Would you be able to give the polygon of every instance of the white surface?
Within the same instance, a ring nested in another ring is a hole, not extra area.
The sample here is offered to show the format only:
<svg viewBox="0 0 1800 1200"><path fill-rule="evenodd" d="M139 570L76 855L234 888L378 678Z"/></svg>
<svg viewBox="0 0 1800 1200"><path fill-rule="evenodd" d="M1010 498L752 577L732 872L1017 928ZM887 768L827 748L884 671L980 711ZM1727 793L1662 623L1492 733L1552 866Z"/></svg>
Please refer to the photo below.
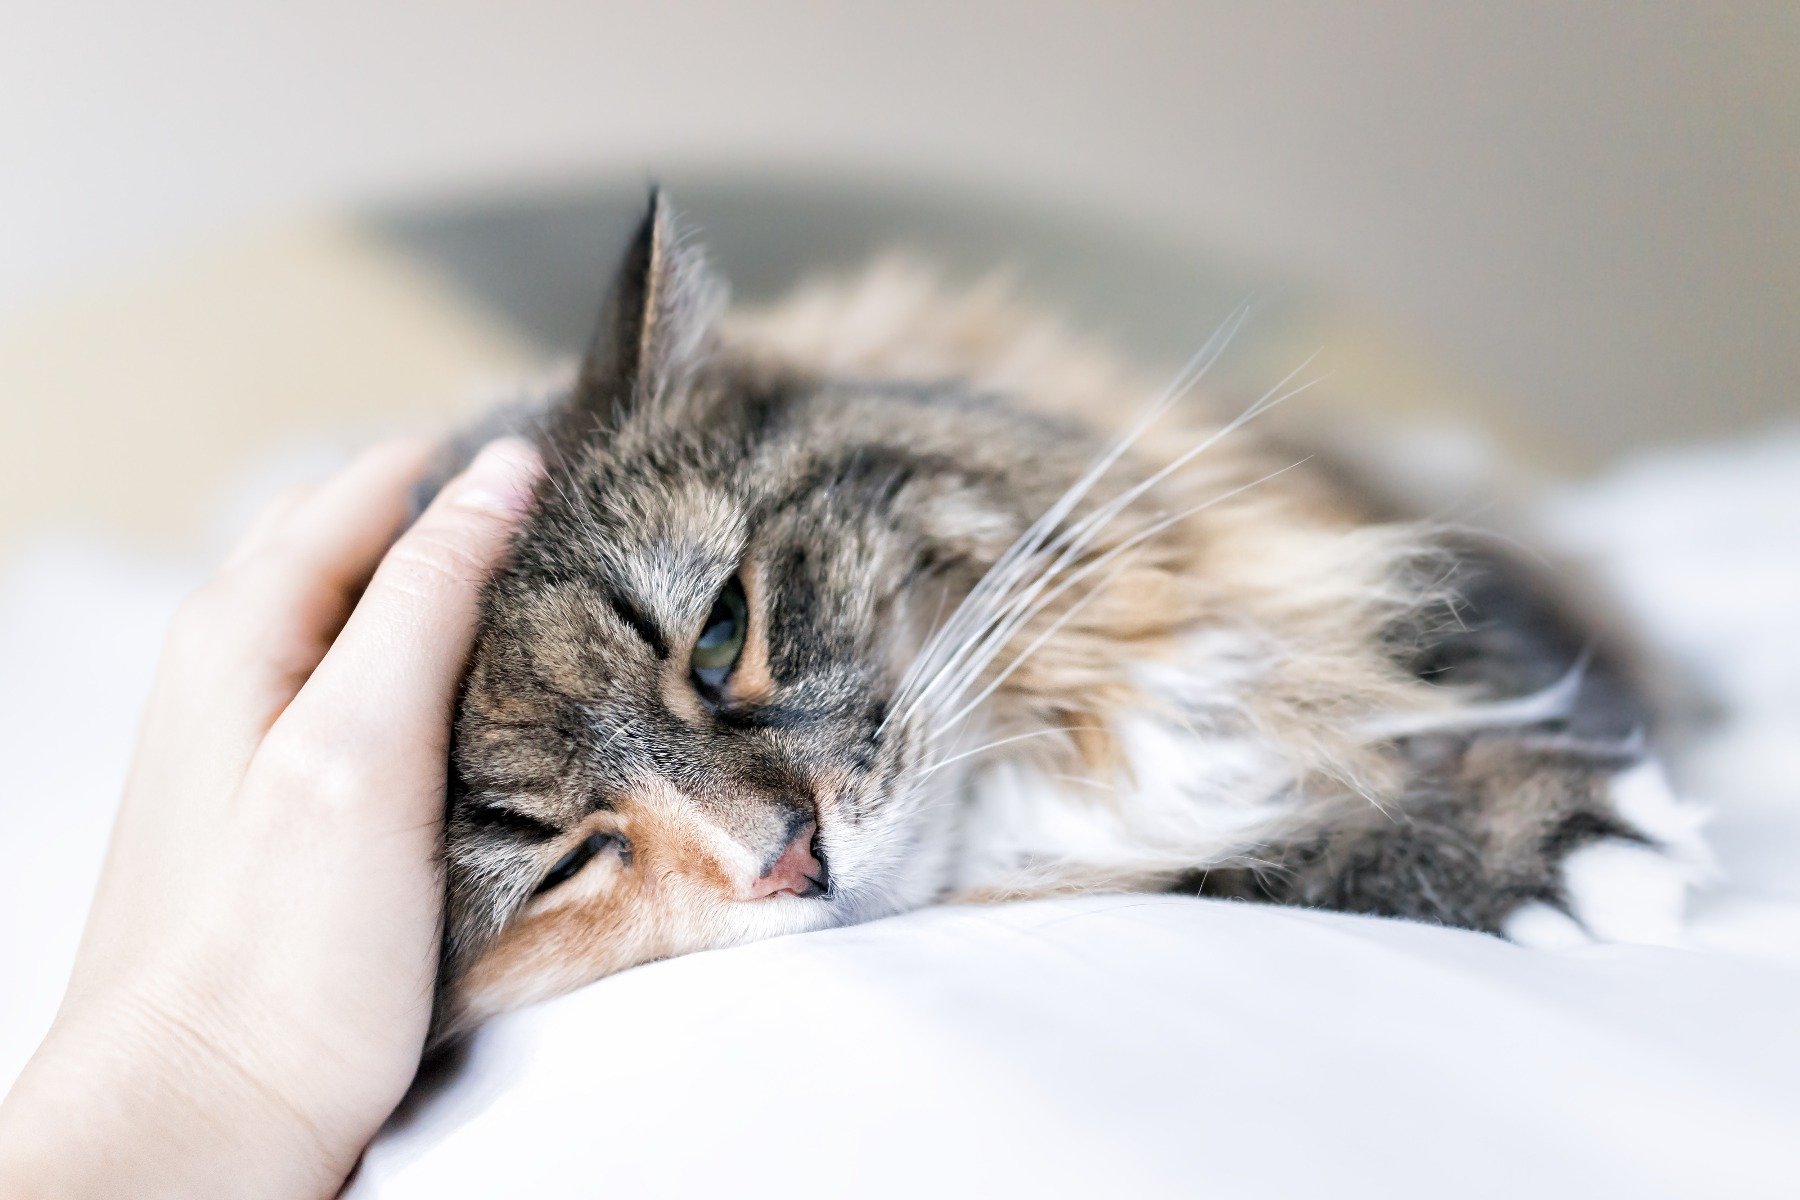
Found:
<svg viewBox="0 0 1800 1200"><path fill-rule="evenodd" d="M1572 542L1593 547L1658 638L1702 670L1730 717L1680 775L1685 793L1712 801L1720 880L1697 897L1677 947L1575 944L1531 951L1477 935L1369 919L1161 897L1111 897L1000 908L942 910L646 966L488 1028L458 1078L373 1149L353 1193L358 1200L514 1196L1456 1196L1776 1197L1800 1194L1800 737L1800 550L1800 436L1642 463L1551 505ZM175 575L101 554L45 551L15 564L0 584L0 758L7 766L0 862L0 1079L9 1078L49 1017L70 952L159 627L179 587Z"/></svg>
<svg viewBox="0 0 1800 1200"><path fill-rule="evenodd" d="M1554 955L1422 926L1187 899L1134 897L919 913L892 921L656 964L505 1022L482 1042L458 1091L371 1153L357 1198L531 1196L1483 1196L1776 1196L1797 1151L1800 977L1727 956L1616 946Z"/></svg>

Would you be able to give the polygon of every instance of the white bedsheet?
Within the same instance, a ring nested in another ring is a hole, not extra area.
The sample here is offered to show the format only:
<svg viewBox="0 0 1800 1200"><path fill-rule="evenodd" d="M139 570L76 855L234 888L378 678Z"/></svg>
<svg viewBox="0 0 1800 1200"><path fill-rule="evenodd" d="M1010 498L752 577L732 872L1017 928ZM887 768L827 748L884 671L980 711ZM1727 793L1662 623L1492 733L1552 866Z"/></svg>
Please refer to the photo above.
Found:
<svg viewBox="0 0 1800 1200"><path fill-rule="evenodd" d="M1136 897L923 912L891 921L657 964L500 1023L482 1040L453 1090L375 1148L355 1196L833 1196L1508 1196L1731 1197L1793 1195L1800 1142L1800 976L1733 956L1633 947L1544 955L1489 938L1401 923L1179 898Z"/></svg>
<svg viewBox="0 0 1800 1200"><path fill-rule="evenodd" d="M1800 533L1800 435L1641 463L1555 500L1551 513L1571 544L1594 551L1655 636L1701 672L1730 717L1679 773L1684 793L1713 803L1719 879L1695 898L1683 944L1528 951L1486 937L1395 922L1164 897L1105 897L994 908L945 909L652 965L491 1024L451 1083L423 1100L372 1149L351 1195L386 1199L537 1196L1539 1196L1800 1197ZM16 560L0 580L0 760L6 764L0 882L0 1078L8 1081L49 1019L75 940L161 622L184 584L183 574L93 550L44 549Z"/></svg>

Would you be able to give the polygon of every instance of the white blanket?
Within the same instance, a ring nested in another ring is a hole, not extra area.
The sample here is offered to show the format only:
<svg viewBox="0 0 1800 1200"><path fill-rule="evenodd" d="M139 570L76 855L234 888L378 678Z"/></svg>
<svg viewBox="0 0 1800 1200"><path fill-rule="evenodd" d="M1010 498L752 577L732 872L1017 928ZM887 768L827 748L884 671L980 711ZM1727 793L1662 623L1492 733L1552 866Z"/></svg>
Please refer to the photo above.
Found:
<svg viewBox="0 0 1800 1200"><path fill-rule="evenodd" d="M542 1196L1489 1196L1800 1196L1800 533L1800 435L1639 463L1553 501L1553 525L1601 563L1655 637L1700 672L1729 718L1677 775L1686 794L1712 803L1719 879L1695 897L1682 945L1526 950L1478 935L1395 922L1168 897L1104 897L992 908L943 909L642 967L489 1026L449 1085L425 1097L372 1148L351 1195L367 1199ZM0 760L6 764L5 829L0 842L0 1082L10 1078L49 1018L74 944L160 624L184 582L180 574L95 551L42 550L15 562L0 583Z"/></svg>

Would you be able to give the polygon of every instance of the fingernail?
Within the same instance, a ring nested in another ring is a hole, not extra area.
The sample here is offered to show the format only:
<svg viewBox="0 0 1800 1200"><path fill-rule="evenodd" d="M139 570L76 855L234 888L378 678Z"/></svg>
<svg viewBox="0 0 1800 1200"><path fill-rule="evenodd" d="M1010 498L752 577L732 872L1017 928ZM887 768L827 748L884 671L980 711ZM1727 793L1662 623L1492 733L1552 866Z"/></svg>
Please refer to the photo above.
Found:
<svg viewBox="0 0 1800 1200"><path fill-rule="evenodd" d="M476 456L454 485L454 498L457 503L510 516L521 514L529 504L541 462L538 452L524 439L507 436L487 444Z"/></svg>

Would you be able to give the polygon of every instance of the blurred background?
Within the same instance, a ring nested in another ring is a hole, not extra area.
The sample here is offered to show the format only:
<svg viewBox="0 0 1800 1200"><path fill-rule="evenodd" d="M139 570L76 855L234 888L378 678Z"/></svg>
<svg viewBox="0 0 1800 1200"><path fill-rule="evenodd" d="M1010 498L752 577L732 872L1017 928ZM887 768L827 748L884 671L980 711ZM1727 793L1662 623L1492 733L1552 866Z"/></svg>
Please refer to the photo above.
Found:
<svg viewBox="0 0 1800 1200"><path fill-rule="evenodd" d="M902 4L442 0L436 3L74 0L8 7L0 68L0 550L68 532L168 550L203 539L229 482L296 447L344 443L386 427L445 424L487 390L529 374L582 337L621 223L652 175L668 183L752 299L811 269L907 243L971 273L1009 263L1032 289L1152 360L1179 359L1245 294L1266 304L1235 360L1236 380L1267 384L1320 345L1335 403L1478 422L1540 471L1578 474L1640 448L1744 433L1794 420L1800 312L1800 5L1774 4L1100 3L915 0Z"/></svg>

